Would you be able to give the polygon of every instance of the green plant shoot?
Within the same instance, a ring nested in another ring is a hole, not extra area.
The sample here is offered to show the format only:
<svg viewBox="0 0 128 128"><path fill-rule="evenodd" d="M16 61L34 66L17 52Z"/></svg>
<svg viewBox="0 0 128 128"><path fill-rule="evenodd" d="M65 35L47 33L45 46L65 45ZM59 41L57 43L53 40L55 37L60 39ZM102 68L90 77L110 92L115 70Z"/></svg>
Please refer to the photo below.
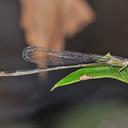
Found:
<svg viewBox="0 0 128 128"><path fill-rule="evenodd" d="M80 81L93 79L104 78L111 78L119 80L123 82L124 82L128 83L128 67L127 69L128 61L126 60L124 60L111 56L109 52L108 54L100 59L99 58L96 62L98 63L87 64L85 67L78 70L70 74L55 84L55 86L50 90L52 90L58 87L67 85L75 83Z"/></svg>

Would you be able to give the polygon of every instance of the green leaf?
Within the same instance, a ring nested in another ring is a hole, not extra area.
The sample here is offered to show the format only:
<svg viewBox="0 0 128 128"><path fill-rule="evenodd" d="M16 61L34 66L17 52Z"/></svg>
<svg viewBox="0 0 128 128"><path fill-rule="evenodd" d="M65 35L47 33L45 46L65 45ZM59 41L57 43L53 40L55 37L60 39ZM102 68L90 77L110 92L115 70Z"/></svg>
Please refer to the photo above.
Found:
<svg viewBox="0 0 128 128"><path fill-rule="evenodd" d="M64 78L60 80L60 81L55 84L55 85L51 90L51 91L58 87L67 85L78 82L82 80L96 79L99 78L112 78L128 83L128 68L127 68L120 72L119 69L120 71L120 67L116 66L113 66L105 64L92 64L90 65L90 64L88 65L84 68L78 69L80 70L75 71L68 75Z"/></svg>

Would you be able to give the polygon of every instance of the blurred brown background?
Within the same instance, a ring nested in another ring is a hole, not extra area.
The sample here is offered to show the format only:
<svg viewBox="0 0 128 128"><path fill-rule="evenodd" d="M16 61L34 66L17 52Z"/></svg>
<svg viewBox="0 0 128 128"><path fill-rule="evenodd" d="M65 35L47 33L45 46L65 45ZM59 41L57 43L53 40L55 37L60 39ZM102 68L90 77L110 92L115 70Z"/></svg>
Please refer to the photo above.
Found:
<svg viewBox="0 0 128 128"><path fill-rule="evenodd" d="M69 86L63 88L59 88L52 92L49 91L52 86L60 79L69 73L74 70L67 70L63 71L57 71L49 73L48 81L44 81L43 77L40 81L38 78L38 75L34 75L18 77L0 78L0 121L2 126L6 128L6 125L13 126L22 126L31 127L31 124L33 127L40 126L45 128L56 127L66 127L68 126L73 127L73 123L69 124L69 122L75 122L77 127L81 120L77 120L78 115L82 114L82 119L86 119L86 109L90 117L90 124L84 124L80 127L82 128L86 126L91 127L101 127L105 126L110 128L120 121L119 127L123 127L125 128L124 124L126 124L127 120L121 121L118 117L122 117L122 119L127 119L127 103L128 89L127 84L114 80L108 79L95 80L82 82ZM128 45L127 40L128 42L128 16L127 18L128 8L127 10L128 0L106 0L88 0L88 3L94 12L96 16L95 22L90 23L89 25L84 27L82 31L77 34L73 37L69 39L66 38L65 49L70 50L78 51L88 53L97 53L104 54L110 52L115 55L123 56L124 57L128 57L128 51L127 49ZM16 0L0 0L0 58L0 70L10 70L30 68L35 67L35 65L25 62L21 57L23 48L27 46L24 29L20 27L21 11L21 5L20 1ZM92 121L97 123L97 116L93 115L101 113L97 124L91 126ZM121 111L116 115L113 110ZM71 113L72 118L67 115L71 112ZM102 124L102 117L105 117ZM95 105L97 109L94 112ZM102 106L104 103L107 107ZM73 115L72 113L78 113L78 114ZM99 106L101 106L99 111ZM112 114L108 112L113 112ZM115 115L113 117L110 115ZM124 121L126 123L121 123Z"/></svg>

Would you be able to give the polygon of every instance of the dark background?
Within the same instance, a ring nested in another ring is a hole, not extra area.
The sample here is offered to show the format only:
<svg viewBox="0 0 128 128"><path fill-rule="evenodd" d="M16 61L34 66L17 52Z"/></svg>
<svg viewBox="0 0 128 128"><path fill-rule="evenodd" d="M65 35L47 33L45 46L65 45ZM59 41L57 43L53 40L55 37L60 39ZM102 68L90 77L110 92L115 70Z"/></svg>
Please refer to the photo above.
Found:
<svg viewBox="0 0 128 128"><path fill-rule="evenodd" d="M75 70L67 70L63 71L57 71L49 73L48 80L38 79L38 75L31 75L27 76L17 77L0 78L0 123L3 127L7 125L11 126L17 126L36 127L51 128L57 127L61 128L74 127L74 122L76 123L75 127L79 128L78 127L81 121L80 118L84 119L84 116L72 115L79 112L84 113L85 108L89 105L94 104L88 107L88 111L92 114L93 119L89 118L95 122L97 116L93 114L89 108L93 108L92 106L100 106L102 111L98 110L98 114L106 112L108 115L112 115L109 112L115 111L115 106L127 105L128 88L127 84L114 80L109 79L105 79L86 81L74 84L70 86L59 88L52 92L49 91L54 84L60 79ZM83 52L88 53L106 54L108 51L112 54L121 56L128 57L128 0L89 0L90 5L91 5L95 12L97 17L96 21L74 37L74 38L66 40L66 50L70 50ZM27 47L26 46L24 36L24 32L21 28L19 24L20 12L20 2L17 0L0 0L0 70L9 70L22 69L34 67L34 65L26 62L21 57L23 48ZM109 109L101 107L101 105L109 103L109 107L112 108L111 111ZM122 107L117 109L122 112ZM113 105L113 102L117 104L119 105ZM82 125L81 128L82 128L86 125ZM90 127L91 123L87 125ZM68 119L68 121L64 120ZM72 112L70 111L75 110Z"/></svg>

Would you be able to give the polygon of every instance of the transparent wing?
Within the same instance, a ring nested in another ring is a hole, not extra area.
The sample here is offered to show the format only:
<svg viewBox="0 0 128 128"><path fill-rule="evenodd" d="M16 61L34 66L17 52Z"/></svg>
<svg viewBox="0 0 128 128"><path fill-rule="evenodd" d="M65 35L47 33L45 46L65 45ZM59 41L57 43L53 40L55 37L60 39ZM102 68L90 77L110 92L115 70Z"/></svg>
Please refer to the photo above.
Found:
<svg viewBox="0 0 128 128"><path fill-rule="evenodd" d="M71 65L76 64L91 63L96 62L96 60L102 57L102 56L94 54L87 54L76 52L61 50L63 51L52 50L54 49L48 49L41 47L26 47L23 51L23 58L27 61L34 63L37 63L37 57L38 59L38 63L42 64L44 63L48 63L46 64L50 66L55 65Z"/></svg>

